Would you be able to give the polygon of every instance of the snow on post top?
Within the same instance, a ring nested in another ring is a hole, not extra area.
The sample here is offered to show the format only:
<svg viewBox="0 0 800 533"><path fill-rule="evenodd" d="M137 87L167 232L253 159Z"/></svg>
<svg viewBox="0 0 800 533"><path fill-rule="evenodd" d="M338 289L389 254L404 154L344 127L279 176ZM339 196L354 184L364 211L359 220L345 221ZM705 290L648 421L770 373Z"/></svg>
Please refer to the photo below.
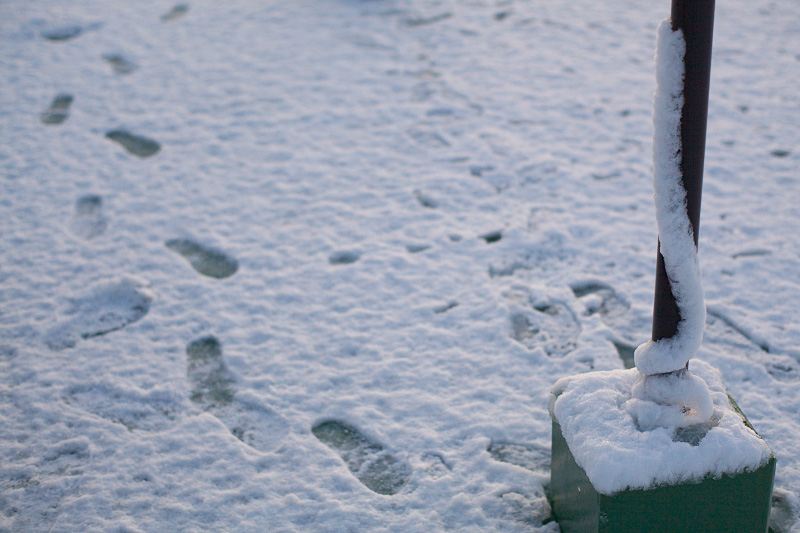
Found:
<svg viewBox="0 0 800 533"><path fill-rule="evenodd" d="M654 128L653 147L654 198L661 251L670 283L681 317L676 334L672 337L642 344L635 352L635 363L638 370L647 375L666 373L682 369L699 348L702 339L706 313L699 265L692 227L686 208L686 191L682 183L681 164L681 138L680 134L681 116L684 100L684 67L685 41L681 30L673 31L668 18L659 25L656 52L656 70L657 88L654 96L653 117Z"/></svg>
<svg viewBox="0 0 800 533"><path fill-rule="evenodd" d="M637 369L596 372L563 378L555 384L549 400L549 412L560 424L562 433L577 463L586 473L595 489L601 494L612 494L627 489L647 489L659 485L698 481L707 476L717 477L721 475L757 469L769 460L771 451L764 441L751 429L744 424L742 416L731 404L719 371L703 361L692 359L690 365L694 378L709 386L713 415L706 423L686 428L658 427L645 432L630 411L640 408L632 393L643 377Z"/></svg>

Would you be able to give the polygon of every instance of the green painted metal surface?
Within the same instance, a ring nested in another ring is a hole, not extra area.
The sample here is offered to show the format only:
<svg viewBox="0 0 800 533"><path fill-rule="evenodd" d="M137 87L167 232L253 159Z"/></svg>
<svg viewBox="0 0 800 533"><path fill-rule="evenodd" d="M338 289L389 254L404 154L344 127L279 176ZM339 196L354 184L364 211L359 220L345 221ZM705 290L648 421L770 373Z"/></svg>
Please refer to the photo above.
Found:
<svg viewBox="0 0 800 533"><path fill-rule="evenodd" d="M745 533L754 532L763 533L767 530L776 463L774 455L760 469L714 478L706 476L701 482L659 486L646 490L626 490L610 495L598 494L584 471L576 462L562 434L557 420L553 420L550 496L554 515L563 533L656 532L682 533L729 532Z"/></svg>

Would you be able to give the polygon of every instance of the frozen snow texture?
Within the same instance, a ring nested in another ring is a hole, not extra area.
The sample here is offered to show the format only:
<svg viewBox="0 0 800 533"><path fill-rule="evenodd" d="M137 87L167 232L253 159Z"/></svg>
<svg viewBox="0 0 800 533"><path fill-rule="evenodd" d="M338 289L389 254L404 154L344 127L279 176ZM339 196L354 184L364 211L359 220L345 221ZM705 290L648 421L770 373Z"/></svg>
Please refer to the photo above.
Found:
<svg viewBox="0 0 800 533"><path fill-rule="evenodd" d="M696 353L701 343L705 321L705 308L701 276L692 227L686 209L686 191L682 184L680 127L683 102L683 90L685 42L681 30L672 31L669 18L659 25L656 58L656 70L657 86L654 98L653 113L654 134L653 141L653 166L656 214L661 251L670 283L681 317L676 335L670 338L646 342L635 351L635 366L646 375L671 372L684 368L689 359Z"/></svg>
<svg viewBox="0 0 800 533"><path fill-rule="evenodd" d="M711 392L715 425L708 423L707 431L697 443L682 442L676 430L659 427L648 431L639 427L626 409L643 377L637 369L596 372L561 379L556 383L550 396L550 411L560 424L563 434L576 461L584 470L598 493L612 494L627 488L644 489L661 484L674 484L689 481L698 481L706 475L717 476L758 468L768 460L771 452L762 439L744 424L743 418L732 406L719 372L707 363L694 359L689 363L696 380L704 380ZM647 391L656 395L662 391Z"/></svg>

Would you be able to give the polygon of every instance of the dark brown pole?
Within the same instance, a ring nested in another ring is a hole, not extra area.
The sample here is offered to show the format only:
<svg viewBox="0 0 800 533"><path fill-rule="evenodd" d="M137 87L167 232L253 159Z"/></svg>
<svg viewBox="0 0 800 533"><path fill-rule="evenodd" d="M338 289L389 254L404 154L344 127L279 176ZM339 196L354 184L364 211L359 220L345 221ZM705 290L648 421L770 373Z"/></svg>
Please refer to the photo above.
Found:
<svg viewBox="0 0 800 533"><path fill-rule="evenodd" d="M686 45L685 59L684 101L681 118L681 169L683 184L687 192L687 212L693 228L695 246L698 241L707 120L715 0L672 0L671 21L673 30L682 29ZM652 339L657 340L674 336L677 332L680 315L666 272L659 241L657 264Z"/></svg>

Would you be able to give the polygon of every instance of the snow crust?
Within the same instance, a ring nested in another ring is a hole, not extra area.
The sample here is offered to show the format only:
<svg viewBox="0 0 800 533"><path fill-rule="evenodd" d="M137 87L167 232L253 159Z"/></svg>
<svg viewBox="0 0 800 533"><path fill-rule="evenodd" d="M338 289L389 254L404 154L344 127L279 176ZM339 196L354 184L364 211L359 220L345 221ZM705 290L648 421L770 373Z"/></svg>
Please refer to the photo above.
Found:
<svg viewBox="0 0 800 533"><path fill-rule="evenodd" d="M656 52L656 88L653 104L653 183L660 248L671 287L681 316L676 335L666 339L648 342L638 347L635 353L636 368L647 375L671 372L684 368L689 359L696 353L701 344L706 315L701 274L692 228L686 209L686 191L681 181L680 129L683 94L685 41L681 30L672 31L670 20L666 19L659 25Z"/></svg>
<svg viewBox="0 0 800 533"><path fill-rule="evenodd" d="M676 439L676 428L646 427L639 426L630 413L632 403L641 414L644 410L634 392L642 386L644 376L636 369L594 372L578 376L563 378L556 383L550 396L549 410L561 426L562 432L576 461L584 470L595 488L603 494L612 494L627 488L646 489L657 485L699 480L705 476L716 477L726 473L731 474L763 465L770 457L770 449L760 437L745 425L742 418L731 405L720 372L701 360L692 359L689 368L695 375L685 391L691 397L697 380L702 380L711 392L714 423L698 430L708 431L695 445ZM673 388L674 383L664 383L653 388ZM650 390L648 394L657 396L662 390Z"/></svg>

